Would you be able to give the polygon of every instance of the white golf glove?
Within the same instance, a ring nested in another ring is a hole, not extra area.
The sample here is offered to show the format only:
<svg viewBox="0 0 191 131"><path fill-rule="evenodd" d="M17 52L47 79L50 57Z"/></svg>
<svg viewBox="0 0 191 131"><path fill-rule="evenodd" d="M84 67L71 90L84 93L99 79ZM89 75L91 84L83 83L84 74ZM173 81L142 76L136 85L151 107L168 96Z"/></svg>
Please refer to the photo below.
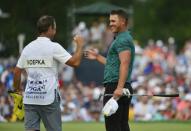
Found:
<svg viewBox="0 0 191 131"><path fill-rule="evenodd" d="M116 112L119 106L118 105L117 101L112 97L112 98L109 99L109 100L104 106L102 110L102 113L106 116L110 116Z"/></svg>
<svg viewBox="0 0 191 131"><path fill-rule="evenodd" d="M131 94L129 90L130 89L124 88L123 88L123 94L124 96L128 96L129 99Z"/></svg>

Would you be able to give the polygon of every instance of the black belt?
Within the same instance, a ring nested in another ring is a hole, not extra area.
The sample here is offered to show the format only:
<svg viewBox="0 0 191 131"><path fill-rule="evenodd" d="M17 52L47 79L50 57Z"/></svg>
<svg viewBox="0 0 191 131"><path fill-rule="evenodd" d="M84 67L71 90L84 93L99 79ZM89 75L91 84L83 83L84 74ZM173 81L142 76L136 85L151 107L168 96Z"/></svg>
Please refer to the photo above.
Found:
<svg viewBox="0 0 191 131"><path fill-rule="evenodd" d="M117 84L119 82L108 82L103 84L105 88L107 85L113 84ZM125 86L131 86L131 83L129 82L125 82Z"/></svg>

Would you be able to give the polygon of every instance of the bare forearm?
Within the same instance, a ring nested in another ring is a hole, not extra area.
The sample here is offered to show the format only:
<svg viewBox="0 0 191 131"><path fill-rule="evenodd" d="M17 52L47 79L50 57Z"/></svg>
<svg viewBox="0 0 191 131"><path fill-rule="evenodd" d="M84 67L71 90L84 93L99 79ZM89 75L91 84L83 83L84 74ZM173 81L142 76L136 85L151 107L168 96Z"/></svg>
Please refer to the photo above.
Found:
<svg viewBox="0 0 191 131"><path fill-rule="evenodd" d="M14 71L14 81L13 86L15 91L19 92L21 90L20 86L21 82L21 70L16 67Z"/></svg>
<svg viewBox="0 0 191 131"><path fill-rule="evenodd" d="M105 66L106 62L106 58L101 55L98 54L96 58L96 60L102 64L104 64Z"/></svg>
<svg viewBox="0 0 191 131"><path fill-rule="evenodd" d="M75 52L72 57L72 58L69 59L66 63L66 64L70 66L75 67L79 66L82 58L82 49L84 44L84 40L80 35L79 37L78 35L74 37L74 42L76 43L77 47L76 51Z"/></svg>
<svg viewBox="0 0 191 131"><path fill-rule="evenodd" d="M82 55L82 47L77 47L77 48L71 59L70 59L65 63L70 66L75 67L79 66L81 61Z"/></svg>
<svg viewBox="0 0 191 131"><path fill-rule="evenodd" d="M117 88L123 88L125 84L127 78L128 68L127 63L122 63L121 62L120 67L119 79Z"/></svg>
<svg viewBox="0 0 191 131"><path fill-rule="evenodd" d="M82 47L78 47L76 50L75 54L73 56L75 63L77 66L80 64L82 57Z"/></svg>

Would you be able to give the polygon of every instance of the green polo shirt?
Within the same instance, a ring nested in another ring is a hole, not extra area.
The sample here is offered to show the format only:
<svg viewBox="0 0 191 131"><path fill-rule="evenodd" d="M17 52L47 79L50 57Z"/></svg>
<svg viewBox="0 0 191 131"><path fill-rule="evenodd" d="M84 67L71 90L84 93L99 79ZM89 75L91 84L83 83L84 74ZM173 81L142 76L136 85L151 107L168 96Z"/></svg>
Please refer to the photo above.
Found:
<svg viewBox="0 0 191 131"><path fill-rule="evenodd" d="M103 83L114 82L118 82L119 78L119 72L120 64L119 53L123 51L128 50L131 52L131 58L128 72L126 81L129 82L130 82L130 79L132 71L134 58L135 52L135 48L133 43L133 39L129 31L124 31L126 32L121 32L116 35L115 39L112 43L109 49L107 56L107 58L104 71L104 79Z"/></svg>

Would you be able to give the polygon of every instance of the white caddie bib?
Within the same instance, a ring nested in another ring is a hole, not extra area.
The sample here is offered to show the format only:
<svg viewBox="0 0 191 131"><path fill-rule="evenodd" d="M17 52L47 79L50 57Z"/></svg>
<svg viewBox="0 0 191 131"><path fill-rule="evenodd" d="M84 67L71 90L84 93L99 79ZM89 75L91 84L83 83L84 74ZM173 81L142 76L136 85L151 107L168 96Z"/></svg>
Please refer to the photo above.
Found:
<svg viewBox="0 0 191 131"><path fill-rule="evenodd" d="M24 104L31 104L42 105L46 105L50 104L54 101L55 97L55 92L57 89L57 80L55 76L44 76L44 74L39 72L35 72L35 71L30 75L33 77L28 76L27 83L25 90L24 98L23 100ZM36 56L34 57L26 57L24 60L24 67L27 68L49 68L53 67L53 58L48 56Z"/></svg>

